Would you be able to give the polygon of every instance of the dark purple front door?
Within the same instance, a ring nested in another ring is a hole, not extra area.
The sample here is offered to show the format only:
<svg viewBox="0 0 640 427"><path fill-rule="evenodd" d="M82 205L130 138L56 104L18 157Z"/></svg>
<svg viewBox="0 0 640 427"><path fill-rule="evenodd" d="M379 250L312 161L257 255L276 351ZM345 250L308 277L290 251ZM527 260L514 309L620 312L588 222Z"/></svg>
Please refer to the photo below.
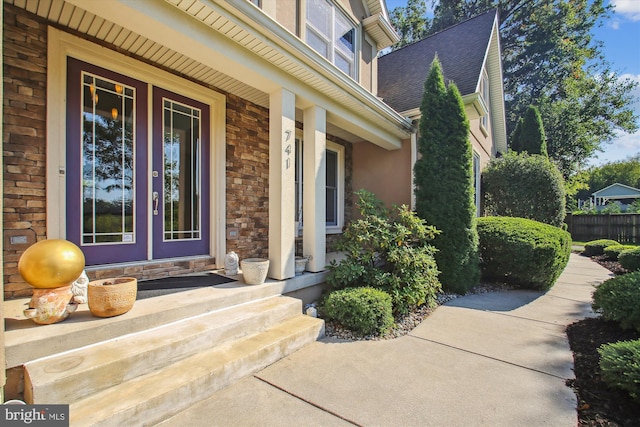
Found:
<svg viewBox="0 0 640 427"><path fill-rule="evenodd" d="M209 106L159 88L153 88L153 136L152 184L153 258L161 258L209 254L209 160L210 156L209 141Z"/></svg>
<svg viewBox="0 0 640 427"><path fill-rule="evenodd" d="M77 244L84 252L87 265L94 265L196 255L209 254L209 106L158 88L153 88L153 105L148 105L149 84L73 59L69 59L67 83L66 222L67 239ZM153 128L150 148L148 123L150 115Z"/></svg>

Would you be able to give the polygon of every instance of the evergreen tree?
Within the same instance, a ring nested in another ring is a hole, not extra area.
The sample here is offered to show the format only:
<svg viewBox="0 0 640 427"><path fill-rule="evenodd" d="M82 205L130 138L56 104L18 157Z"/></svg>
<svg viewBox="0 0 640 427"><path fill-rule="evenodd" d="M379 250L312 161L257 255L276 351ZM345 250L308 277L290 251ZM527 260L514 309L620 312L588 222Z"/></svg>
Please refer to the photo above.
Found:
<svg viewBox="0 0 640 427"><path fill-rule="evenodd" d="M460 93L453 82L446 88L440 62L437 57L433 62L425 84L421 109L420 132L418 143L420 158L415 164L414 173L414 182L416 189L416 208L418 215L442 232L434 240L434 245L438 250L435 256L440 273L440 280L444 288L450 291L463 293L478 283L479 277L478 240L475 214L473 178L473 155L469 137L469 125Z"/></svg>
<svg viewBox="0 0 640 427"><path fill-rule="evenodd" d="M430 22L428 17L426 16L427 10L426 0L408 0L405 7L398 7L392 10L390 14L390 21L402 39L392 47L396 49L420 40L426 36L428 31Z"/></svg>
<svg viewBox="0 0 640 427"><path fill-rule="evenodd" d="M548 157L547 151L546 138L541 116L539 111L536 106L530 105L523 119L519 120L514 133L514 141L516 137L518 140L515 145L514 151L521 152L527 152L530 154L539 154Z"/></svg>
<svg viewBox="0 0 640 427"><path fill-rule="evenodd" d="M542 116L547 140L548 155L559 167L564 177L568 177L598 151L603 144L616 138L620 131L631 133L638 129L638 117L633 110L633 90L638 86L632 79L620 75L604 58L603 43L594 38L593 30L612 19L613 5L602 0L440 0L432 22L425 15L422 22L429 27L428 35L477 15L491 8L499 8L502 56L504 73L505 106L508 132L512 132L530 104L537 105ZM419 28L418 15L412 15L412 25ZM403 28L396 26L396 30L404 37ZM401 13L396 19L403 19Z"/></svg>
<svg viewBox="0 0 640 427"><path fill-rule="evenodd" d="M510 138L509 146L511 150L517 152L521 152L522 150L520 135L522 130L523 118L520 118L517 123L515 128Z"/></svg>

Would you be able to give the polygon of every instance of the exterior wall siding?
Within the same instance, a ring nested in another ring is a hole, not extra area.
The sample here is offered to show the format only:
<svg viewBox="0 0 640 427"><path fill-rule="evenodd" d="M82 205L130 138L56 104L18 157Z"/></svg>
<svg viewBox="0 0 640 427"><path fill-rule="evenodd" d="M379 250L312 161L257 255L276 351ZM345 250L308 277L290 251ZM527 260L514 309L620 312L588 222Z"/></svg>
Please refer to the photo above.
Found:
<svg viewBox="0 0 640 427"><path fill-rule="evenodd" d="M46 130L47 24L35 16L3 3L4 9L3 36L4 85L3 102L3 148L4 208L3 228L5 243L3 252L4 266L3 278L5 298L31 295L32 287L24 282L18 272L18 261L26 245L10 245L9 235L16 233L27 236L30 242L46 239Z"/></svg>
<svg viewBox="0 0 640 427"><path fill-rule="evenodd" d="M268 257L268 196L269 174L269 113L267 109L252 104L230 94L227 99L227 124L226 169L227 192L226 196L227 210L226 229L235 228L238 232L238 239L227 239L227 251L235 251L241 259L251 257Z"/></svg>

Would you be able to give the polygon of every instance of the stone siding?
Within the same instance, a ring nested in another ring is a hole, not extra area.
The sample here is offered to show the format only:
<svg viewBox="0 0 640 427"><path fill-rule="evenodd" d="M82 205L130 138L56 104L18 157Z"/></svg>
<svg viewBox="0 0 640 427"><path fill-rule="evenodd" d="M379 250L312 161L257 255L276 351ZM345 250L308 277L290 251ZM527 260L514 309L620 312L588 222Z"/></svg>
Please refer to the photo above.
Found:
<svg viewBox="0 0 640 427"><path fill-rule="evenodd" d="M240 259L252 257L268 258L268 223L269 147L269 110L248 102L234 95L227 95L226 162L226 222L227 230L233 229L237 230L237 238L227 239L227 251L235 251Z"/></svg>
<svg viewBox="0 0 640 427"><path fill-rule="evenodd" d="M31 242L46 239L46 126L47 24L36 16L4 3L3 39L4 82L3 105L3 147L4 201L3 205L4 263L4 293L6 298L31 295L32 287L24 282L18 272L19 257L24 250L24 245L11 245L10 235L21 234Z"/></svg>

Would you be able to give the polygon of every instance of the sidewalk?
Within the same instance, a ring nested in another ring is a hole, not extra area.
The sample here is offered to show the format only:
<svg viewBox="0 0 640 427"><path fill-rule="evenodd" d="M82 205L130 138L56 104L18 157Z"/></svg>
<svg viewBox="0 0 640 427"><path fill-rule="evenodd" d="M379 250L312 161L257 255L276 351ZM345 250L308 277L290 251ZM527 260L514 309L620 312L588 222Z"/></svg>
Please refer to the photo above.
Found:
<svg viewBox="0 0 640 427"><path fill-rule="evenodd" d="M575 426L577 422L575 394L564 382L573 376L573 361L564 330L565 326L592 314L590 307L592 287L610 277L609 271L587 258L572 254L568 265L554 287L546 293L527 291L498 292L458 298L440 307L408 335L393 340L348 342L324 339L217 393L212 397L164 422L161 426L335 426L350 425L373 426Z"/></svg>

